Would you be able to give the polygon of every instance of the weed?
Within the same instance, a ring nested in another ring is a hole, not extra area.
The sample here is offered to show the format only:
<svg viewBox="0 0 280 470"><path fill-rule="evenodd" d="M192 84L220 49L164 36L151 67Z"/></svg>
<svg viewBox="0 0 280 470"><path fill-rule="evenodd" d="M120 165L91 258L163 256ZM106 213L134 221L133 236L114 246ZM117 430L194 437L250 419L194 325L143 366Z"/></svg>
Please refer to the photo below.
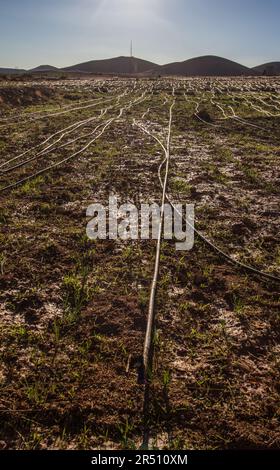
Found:
<svg viewBox="0 0 280 470"><path fill-rule="evenodd" d="M169 386L171 382L171 372L169 370L165 370L163 373L163 377L162 379L164 388L167 389Z"/></svg>
<svg viewBox="0 0 280 470"><path fill-rule="evenodd" d="M171 181L170 185L171 187L171 191L177 193L187 195L189 196L191 194L192 186L191 184L190 184L186 181L182 179L173 178Z"/></svg>
<svg viewBox="0 0 280 470"><path fill-rule="evenodd" d="M247 180L250 184L254 184L258 186L260 186L260 185L262 181L261 177L258 171L255 169L246 166L244 167L243 168L243 172L247 179Z"/></svg>
<svg viewBox="0 0 280 470"><path fill-rule="evenodd" d="M121 443L123 448L126 449L131 448L129 449L133 449L135 448L135 444L129 438L130 433L133 431L134 427L134 425L130 423L129 422L128 418L126 418L125 422L118 425L117 428L120 434Z"/></svg>
<svg viewBox="0 0 280 470"><path fill-rule="evenodd" d="M64 301L64 305L68 316L68 320L72 321L76 321L82 309L86 304L89 300L90 296L90 291L87 284L87 274L86 270L82 276L74 274L69 275L64 277L63 281Z"/></svg>
<svg viewBox="0 0 280 470"><path fill-rule="evenodd" d="M0 224L7 224L8 218L8 216L6 210L2 208L0 208Z"/></svg>
<svg viewBox="0 0 280 470"><path fill-rule="evenodd" d="M143 313L144 312L147 310L147 309L149 301L149 296L147 291L143 289L140 289L138 296L138 303L139 307Z"/></svg>
<svg viewBox="0 0 280 470"><path fill-rule="evenodd" d="M1 254L0 252L0 271L3 276L4 274L4 267L6 263L7 259L6 255L3 251Z"/></svg>
<svg viewBox="0 0 280 470"><path fill-rule="evenodd" d="M21 187L14 191L18 195L23 195L27 196L30 195L34 196L39 194L40 193L40 189L39 188L44 182L45 181L43 176L38 176L40 177L35 178L24 183Z"/></svg>

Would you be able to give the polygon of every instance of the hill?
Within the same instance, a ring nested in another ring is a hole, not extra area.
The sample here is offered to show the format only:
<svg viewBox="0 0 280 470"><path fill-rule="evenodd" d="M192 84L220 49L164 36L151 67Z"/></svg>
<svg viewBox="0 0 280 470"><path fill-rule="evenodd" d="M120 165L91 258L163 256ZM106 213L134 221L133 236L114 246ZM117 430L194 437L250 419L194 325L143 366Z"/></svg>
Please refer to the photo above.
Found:
<svg viewBox="0 0 280 470"><path fill-rule="evenodd" d="M0 74L5 74L3 75L8 74L6 75L13 74L18 74L26 72L25 70L21 69L5 68L0 68Z"/></svg>
<svg viewBox="0 0 280 470"><path fill-rule="evenodd" d="M248 68L242 65L227 59L215 56L203 56L184 61L164 65L157 68L152 71L154 73L158 73L162 75L170 75L193 76L230 76L253 75L256 73Z"/></svg>
<svg viewBox="0 0 280 470"><path fill-rule="evenodd" d="M59 71L60 69L50 65L41 65L37 67L29 70L29 72L35 73L38 72L52 72Z"/></svg>
<svg viewBox="0 0 280 470"><path fill-rule="evenodd" d="M280 75L280 62L272 62L264 64L251 68L246 67L236 62L221 57L210 55L193 58L180 62L169 63L161 66L149 61L133 57L120 56L115 58L99 60L94 60L63 68L59 68L49 65L41 65L29 70L10 68L0 68L0 75L31 73L43 73L65 71L65 72L98 74L119 75L139 74L141 76L149 75L178 76L230 76Z"/></svg>
<svg viewBox="0 0 280 470"><path fill-rule="evenodd" d="M269 63L263 64L259 66L253 68L254 71L259 73L263 75L280 75L280 62L271 62Z"/></svg>
<svg viewBox="0 0 280 470"><path fill-rule="evenodd" d="M159 66L154 63L137 58L133 57L126 57L122 56L116 58L101 60L95 60L87 62L64 68L63 70L73 72L78 72L100 74L130 74L143 73L155 68Z"/></svg>

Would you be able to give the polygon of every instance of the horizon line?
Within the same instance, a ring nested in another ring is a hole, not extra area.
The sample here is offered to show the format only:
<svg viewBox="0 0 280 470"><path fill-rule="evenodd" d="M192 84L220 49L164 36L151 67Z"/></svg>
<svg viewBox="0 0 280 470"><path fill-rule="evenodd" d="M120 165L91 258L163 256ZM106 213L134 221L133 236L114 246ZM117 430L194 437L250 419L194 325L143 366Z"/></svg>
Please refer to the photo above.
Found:
<svg viewBox="0 0 280 470"><path fill-rule="evenodd" d="M276 62L280 62L280 60L274 59L276 60L269 60L266 62L259 63L256 65L251 66L245 65L237 59L230 59L226 57L213 54L202 54L204 55L195 56L180 60L175 60L170 62L162 63L155 62L151 59L146 59L141 57L122 55L104 58L97 58L85 60L82 62L78 62L71 65L64 66L52 65L52 62L44 63L30 67L23 68L18 66L8 66L0 65L0 68L15 70L19 70L30 71L38 67L44 66L49 66L57 68L58 70L62 70L66 68L71 67L78 65L96 61L103 61L121 58L125 58L132 59L142 60L153 63L157 66L164 66L172 64L185 62L189 60L202 58L209 57L215 57L231 61L248 68L249 69L253 69L256 67Z"/></svg>

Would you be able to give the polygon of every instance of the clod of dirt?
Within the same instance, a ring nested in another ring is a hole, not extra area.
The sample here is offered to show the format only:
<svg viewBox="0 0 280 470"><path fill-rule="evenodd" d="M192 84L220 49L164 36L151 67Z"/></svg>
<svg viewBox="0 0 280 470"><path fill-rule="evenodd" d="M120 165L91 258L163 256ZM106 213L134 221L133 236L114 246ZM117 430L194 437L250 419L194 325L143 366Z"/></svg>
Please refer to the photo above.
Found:
<svg viewBox="0 0 280 470"><path fill-rule="evenodd" d="M199 111L195 116L197 118L199 118L206 122L212 123L213 121L213 120L207 110L203 109Z"/></svg>
<svg viewBox="0 0 280 470"><path fill-rule="evenodd" d="M20 106L31 105L29 104L44 102L51 98L55 93L51 88L43 87L25 87L21 88L9 87L5 87L0 90L0 103L3 104L15 106Z"/></svg>
<svg viewBox="0 0 280 470"><path fill-rule="evenodd" d="M243 224L245 223L237 223L232 226L232 231L234 235L238 236L242 236L246 235L250 233L249 229Z"/></svg>

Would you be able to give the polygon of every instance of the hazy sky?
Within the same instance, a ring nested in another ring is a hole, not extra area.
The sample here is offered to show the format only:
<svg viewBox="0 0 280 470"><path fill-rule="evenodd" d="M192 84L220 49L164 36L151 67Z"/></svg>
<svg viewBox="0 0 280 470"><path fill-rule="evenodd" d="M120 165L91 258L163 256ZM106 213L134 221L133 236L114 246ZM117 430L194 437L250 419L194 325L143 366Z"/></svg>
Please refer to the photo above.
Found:
<svg viewBox="0 0 280 470"><path fill-rule="evenodd" d="M42 64L49 64L62 67L89 60L129 54L130 39L133 39L135 56L161 63L183 60L199 55L214 54L229 58L250 66L273 60L280 60L280 0L45 0L0 0L0 66L29 68Z"/></svg>

